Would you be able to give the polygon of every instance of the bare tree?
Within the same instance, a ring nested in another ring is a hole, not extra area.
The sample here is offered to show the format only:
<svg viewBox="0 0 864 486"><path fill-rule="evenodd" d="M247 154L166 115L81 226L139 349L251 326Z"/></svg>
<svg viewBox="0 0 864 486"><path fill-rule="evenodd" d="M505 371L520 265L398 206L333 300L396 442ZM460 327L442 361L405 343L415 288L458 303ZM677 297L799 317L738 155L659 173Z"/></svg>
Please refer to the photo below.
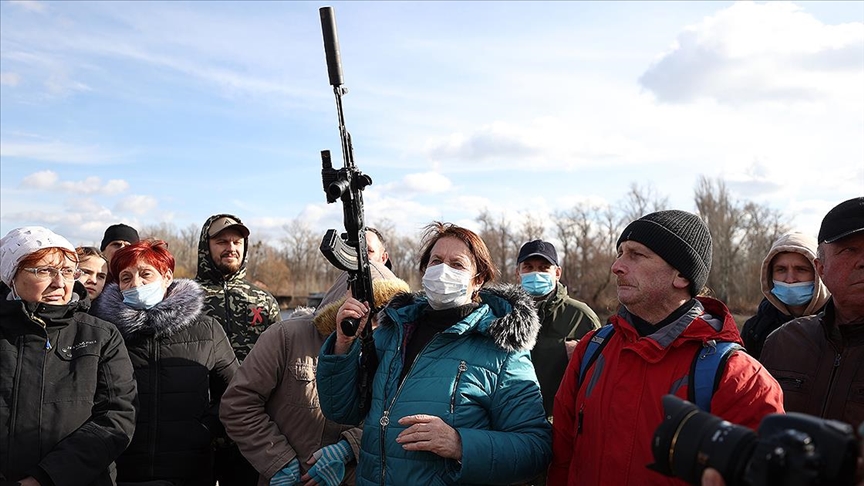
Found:
<svg viewBox="0 0 864 486"><path fill-rule="evenodd" d="M485 207L475 219L482 225L479 234L489 250L491 258L499 270L499 274L495 278L505 282L512 283L515 279L516 258L520 243L517 236L510 227L503 214L497 218Z"/></svg>
<svg viewBox="0 0 864 486"><path fill-rule="evenodd" d="M621 204L621 218L625 225L631 221L638 219L649 213L658 211L669 208L669 202L668 197L659 195L653 185L649 184L643 187L638 185L638 183L631 183L629 190Z"/></svg>
<svg viewBox="0 0 864 486"><path fill-rule="evenodd" d="M744 213L738 202L733 199L723 179L713 179L702 176L697 184L695 191L695 201L698 213L708 226L713 242L713 259L708 281L708 286L719 299L729 304L740 295L740 269L737 265L741 251L740 243L744 236Z"/></svg>
<svg viewBox="0 0 864 486"><path fill-rule="evenodd" d="M193 224L182 230L178 230L173 223L163 222L155 225L147 225L141 228L139 233L143 239L150 238L163 240L168 244L168 248L175 260L174 278L195 278L197 271L198 232L201 230Z"/></svg>

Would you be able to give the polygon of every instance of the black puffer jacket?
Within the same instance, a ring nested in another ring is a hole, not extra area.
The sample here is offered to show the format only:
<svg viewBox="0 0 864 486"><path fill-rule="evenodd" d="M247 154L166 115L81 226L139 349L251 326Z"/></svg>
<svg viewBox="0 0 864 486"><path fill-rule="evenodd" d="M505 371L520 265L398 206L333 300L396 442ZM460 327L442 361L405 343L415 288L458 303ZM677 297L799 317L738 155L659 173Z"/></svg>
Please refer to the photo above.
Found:
<svg viewBox="0 0 864 486"><path fill-rule="evenodd" d="M211 439L222 432L218 417L219 399L239 366L222 327L213 319L201 313L204 294L199 285L190 280L175 280L171 285L164 300L148 310L136 310L124 304L117 284L109 285L94 305L92 313L116 324L126 342L138 382L140 407L135 434L129 447L117 461L119 481L136 482L160 479L172 481L175 485L211 485L212 464Z"/></svg>
<svg viewBox="0 0 864 486"><path fill-rule="evenodd" d="M11 289L0 283L0 476L13 482L32 475L44 486L109 486L114 484L114 461L128 445L134 430L136 388L131 365L123 340L115 327L86 313L86 292L81 284L75 283L75 302L58 306L7 300Z"/></svg>

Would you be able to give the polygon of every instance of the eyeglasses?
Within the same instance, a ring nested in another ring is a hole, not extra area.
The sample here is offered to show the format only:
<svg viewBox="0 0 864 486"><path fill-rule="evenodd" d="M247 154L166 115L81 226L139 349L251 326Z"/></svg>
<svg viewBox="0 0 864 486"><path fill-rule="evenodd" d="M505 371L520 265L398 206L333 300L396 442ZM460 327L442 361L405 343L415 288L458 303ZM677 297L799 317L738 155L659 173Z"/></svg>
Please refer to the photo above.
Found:
<svg viewBox="0 0 864 486"><path fill-rule="evenodd" d="M70 267L59 268L48 266L44 266L40 267L20 268L23 270L32 273L40 280L54 280L58 274L65 280L69 281L73 281L77 279L81 276L81 271L77 268L68 268Z"/></svg>

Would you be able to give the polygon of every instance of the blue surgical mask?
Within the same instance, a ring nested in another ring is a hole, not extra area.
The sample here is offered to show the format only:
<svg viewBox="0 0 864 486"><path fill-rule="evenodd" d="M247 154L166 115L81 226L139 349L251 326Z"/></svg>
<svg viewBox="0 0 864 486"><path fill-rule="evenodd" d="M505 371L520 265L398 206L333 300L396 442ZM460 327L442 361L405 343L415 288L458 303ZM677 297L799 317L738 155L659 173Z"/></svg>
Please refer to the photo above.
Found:
<svg viewBox="0 0 864 486"><path fill-rule="evenodd" d="M533 272L529 273L521 274L521 284L524 290L529 294L533 296L542 296L550 293L555 287L555 282L554 278L551 274L543 272Z"/></svg>
<svg viewBox="0 0 864 486"><path fill-rule="evenodd" d="M790 284L780 281L774 280L773 283L774 286L770 292L777 297L780 301L787 305L796 306L800 306L809 303L812 298L814 291L814 282L801 282Z"/></svg>
<svg viewBox="0 0 864 486"><path fill-rule="evenodd" d="M154 282L137 287L128 289L122 291L123 301L126 305L135 309L142 310L150 309L164 299L165 291L162 286L162 281L159 280Z"/></svg>

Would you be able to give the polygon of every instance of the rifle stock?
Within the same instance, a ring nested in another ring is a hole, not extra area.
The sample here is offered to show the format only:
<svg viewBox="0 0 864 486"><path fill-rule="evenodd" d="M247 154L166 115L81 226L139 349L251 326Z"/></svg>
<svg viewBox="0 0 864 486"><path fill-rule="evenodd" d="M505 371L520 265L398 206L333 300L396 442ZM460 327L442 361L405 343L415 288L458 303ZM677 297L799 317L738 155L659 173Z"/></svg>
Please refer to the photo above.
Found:
<svg viewBox="0 0 864 486"><path fill-rule="evenodd" d="M343 79L335 18L332 7L321 7L319 11L321 22L329 79L335 95L343 160L343 167L334 170L329 150L321 151L322 169L322 181L328 204L341 200L343 209L343 220L346 231L340 235L335 229L328 230L321 242L320 249L325 258L336 267L348 273L348 283L354 298L375 307L367 248L362 191L373 182L371 178L360 171L354 163L353 148L350 135L345 127L342 98L347 92L343 85ZM372 333L371 322L361 331L361 369L358 381L358 391L361 410L367 411L371 402L371 382L378 364ZM344 335L355 336L360 323L358 319L344 319L341 326Z"/></svg>

